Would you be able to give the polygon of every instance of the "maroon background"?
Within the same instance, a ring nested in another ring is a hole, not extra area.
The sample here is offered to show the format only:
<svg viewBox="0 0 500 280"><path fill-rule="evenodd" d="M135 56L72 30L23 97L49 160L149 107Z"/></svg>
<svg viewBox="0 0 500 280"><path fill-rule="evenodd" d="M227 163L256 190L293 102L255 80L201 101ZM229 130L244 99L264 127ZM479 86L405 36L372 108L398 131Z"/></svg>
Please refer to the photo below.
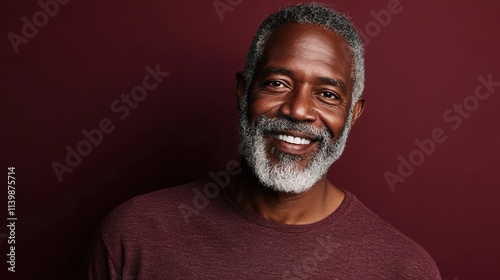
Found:
<svg viewBox="0 0 500 280"><path fill-rule="evenodd" d="M20 35L23 15L30 19L40 8L36 1L10 1L1 2L1 70L2 168L16 166L17 245L16 274L8 273L9 279L73 279L79 268L90 237L106 214L120 203L135 195L196 180L222 168L229 160L238 159L237 115L233 78L236 71L242 69L245 55L256 28L265 15L293 1L244 1L225 14L222 22L213 7L213 0L187 1L73 1L60 7L59 13L15 54L6 36L10 31ZM500 136L498 124L499 88L455 130L442 117L444 112L474 93L480 74L500 82L500 17L500 1L461 1L401 0L403 12L392 16L391 22L367 42L366 61L366 110L352 132L346 153L329 174L334 182L353 193L376 213L422 245L433 256L445 279L500 279L500 218L498 162ZM100 120L107 117L117 126L72 173L64 173L62 184L58 181L51 167L53 161L64 162L66 144L74 148L84 137L80 131L97 128ZM434 128L442 128L449 137L402 183L398 183L392 193L383 175L385 171L397 172L399 154L406 158L416 147L413 140L429 138ZM142 82L146 65L157 65L171 75L122 121L110 109L110 103ZM328 1L350 16L362 31L374 18L369 11L385 9L389 0L370 1ZM2 276L6 271L7 241L2 237L0 247ZM2 191L2 209L6 204L6 191Z"/></svg>

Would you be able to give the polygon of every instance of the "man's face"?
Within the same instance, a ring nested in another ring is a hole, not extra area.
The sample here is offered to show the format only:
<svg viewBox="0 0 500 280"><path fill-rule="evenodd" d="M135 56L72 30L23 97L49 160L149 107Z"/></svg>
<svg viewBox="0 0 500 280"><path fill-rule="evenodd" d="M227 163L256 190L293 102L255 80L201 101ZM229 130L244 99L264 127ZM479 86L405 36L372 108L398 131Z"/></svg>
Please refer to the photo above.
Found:
<svg viewBox="0 0 500 280"><path fill-rule="evenodd" d="M352 55L348 52L343 52L341 46L347 44L342 37L331 31L314 25L289 23L282 25L272 33L266 45L263 58L255 72L255 81L249 93L247 117L242 124L242 141L245 158L263 184L277 191L299 193L307 190L325 174L330 166L342 153L351 123L360 115L363 101L351 107L353 82L351 75Z"/></svg>

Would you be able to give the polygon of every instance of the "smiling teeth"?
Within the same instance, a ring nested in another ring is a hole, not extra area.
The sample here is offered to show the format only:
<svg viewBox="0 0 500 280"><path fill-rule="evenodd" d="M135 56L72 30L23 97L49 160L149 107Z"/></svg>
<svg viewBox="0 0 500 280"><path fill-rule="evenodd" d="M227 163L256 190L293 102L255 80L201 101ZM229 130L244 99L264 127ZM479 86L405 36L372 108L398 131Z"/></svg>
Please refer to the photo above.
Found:
<svg viewBox="0 0 500 280"><path fill-rule="evenodd" d="M296 137L285 135L278 135L277 139L284 141L288 143L300 145L306 144L310 144L311 142L310 140L298 137Z"/></svg>

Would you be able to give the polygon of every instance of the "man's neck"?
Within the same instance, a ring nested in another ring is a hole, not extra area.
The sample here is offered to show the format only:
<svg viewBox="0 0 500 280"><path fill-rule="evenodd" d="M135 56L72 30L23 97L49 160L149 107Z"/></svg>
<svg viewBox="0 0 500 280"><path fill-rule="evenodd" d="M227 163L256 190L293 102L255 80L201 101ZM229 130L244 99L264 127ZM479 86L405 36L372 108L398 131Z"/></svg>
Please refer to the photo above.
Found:
<svg viewBox="0 0 500 280"><path fill-rule="evenodd" d="M325 218L331 214L339 207L345 196L345 193L336 187L324 176L306 192L298 194L276 192L259 184L258 180L243 160L242 165L243 171L233 182L230 187L237 200L248 211L253 212L265 218L279 223L299 225L315 223Z"/></svg>

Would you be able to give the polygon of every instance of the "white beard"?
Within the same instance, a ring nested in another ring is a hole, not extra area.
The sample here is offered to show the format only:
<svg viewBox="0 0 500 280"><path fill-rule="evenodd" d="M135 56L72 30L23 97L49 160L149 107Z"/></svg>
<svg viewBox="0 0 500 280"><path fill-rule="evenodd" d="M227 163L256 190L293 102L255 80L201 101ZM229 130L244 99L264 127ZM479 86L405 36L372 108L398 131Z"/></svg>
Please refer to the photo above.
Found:
<svg viewBox="0 0 500 280"><path fill-rule="evenodd" d="M326 128L320 129L316 128L310 124L294 122L286 119L273 119L263 116L258 117L255 122L255 127L251 127L246 114L240 118L240 134L243 151L243 155L262 185L278 192L291 193L301 193L308 190L327 173L329 168L341 155L345 148L348 134L351 126L353 111L353 106L351 106L346 123L340 135L335 141L331 139L331 135ZM279 163L272 164L269 156L266 152L266 147L264 139L264 134L270 131L282 131L287 130L299 131L306 134L321 139L318 143L318 149L304 168L299 167L299 163L304 157L284 153L275 149L271 151L278 156Z"/></svg>

